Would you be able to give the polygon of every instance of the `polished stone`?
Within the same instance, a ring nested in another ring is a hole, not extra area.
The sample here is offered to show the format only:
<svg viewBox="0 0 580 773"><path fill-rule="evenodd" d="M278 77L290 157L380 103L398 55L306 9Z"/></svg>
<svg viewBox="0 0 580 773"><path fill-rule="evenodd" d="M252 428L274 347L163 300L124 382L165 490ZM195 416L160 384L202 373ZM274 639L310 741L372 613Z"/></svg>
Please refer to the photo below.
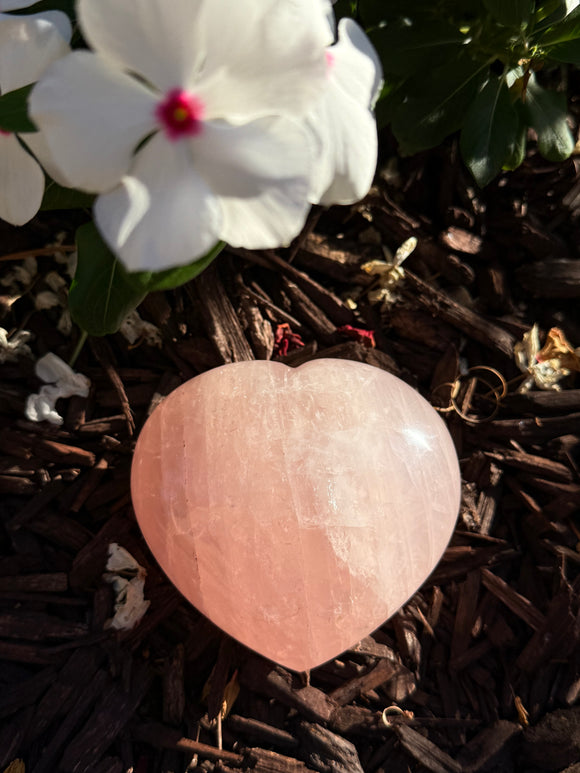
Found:
<svg viewBox="0 0 580 773"><path fill-rule="evenodd" d="M379 626L413 595L437 564L452 534L460 501L460 473L452 440L441 418L420 394L391 374L366 364L322 358L293 369L279 363L258 361L229 364L209 371L180 386L151 415L138 440L132 470L132 497L139 524L159 564L183 595L214 623L247 646L292 669L307 670L337 655Z"/></svg>

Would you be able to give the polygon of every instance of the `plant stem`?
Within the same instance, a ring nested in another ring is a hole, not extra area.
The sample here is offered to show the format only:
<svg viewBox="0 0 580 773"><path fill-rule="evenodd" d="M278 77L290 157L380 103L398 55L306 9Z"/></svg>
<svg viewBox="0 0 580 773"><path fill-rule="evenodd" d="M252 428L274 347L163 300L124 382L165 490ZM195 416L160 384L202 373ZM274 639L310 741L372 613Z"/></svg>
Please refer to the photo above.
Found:
<svg viewBox="0 0 580 773"><path fill-rule="evenodd" d="M74 351L70 358L68 363L72 369L87 339L88 335L86 331L81 330L81 334L78 341Z"/></svg>

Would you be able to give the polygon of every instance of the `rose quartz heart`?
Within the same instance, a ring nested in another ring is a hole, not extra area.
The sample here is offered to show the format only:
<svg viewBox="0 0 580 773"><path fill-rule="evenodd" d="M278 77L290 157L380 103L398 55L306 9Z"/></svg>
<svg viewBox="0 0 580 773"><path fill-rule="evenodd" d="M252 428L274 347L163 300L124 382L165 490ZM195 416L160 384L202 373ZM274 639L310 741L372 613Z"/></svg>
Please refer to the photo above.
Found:
<svg viewBox="0 0 580 773"><path fill-rule="evenodd" d="M141 529L158 562L185 597L218 626L249 647L290 668L305 671L337 655L386 621L422 584L439 560L453 531L460 498L460 474L453 444L444 424L432 407L412 388L387 372L355 361L316 360L294 369L279 363L256 361L225 365L194 378L173 392L150 416L137 443L132 470L132 498Z"/></svg>

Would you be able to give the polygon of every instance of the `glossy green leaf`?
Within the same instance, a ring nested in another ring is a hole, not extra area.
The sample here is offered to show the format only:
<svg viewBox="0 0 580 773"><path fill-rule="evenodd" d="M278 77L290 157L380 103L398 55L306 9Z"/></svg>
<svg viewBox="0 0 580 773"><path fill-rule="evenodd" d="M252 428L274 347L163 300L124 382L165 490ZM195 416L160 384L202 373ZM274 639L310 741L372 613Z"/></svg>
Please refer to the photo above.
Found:
<svg viewBox="0 0 580 773"><path fill-rule="evenodd" d="M395 80L386 79L374 111L378 127L382 129L392 122L397 111L405 98L405 82L403 78Z"/></svg>
<svg viewBox="0 0 580 773"><path fill-rule="evenodd" d="M544 32L538 38L538 43L549 51L551 46L580 38L580 6L574 9L564 20L552 26Z"/></svg>
<svg viewBox="0 0 580 773"><path fill-rule="evenodd" d="M34 84L30 84L19 89L8 92L0 97L0 129L9 132L36 132L37 128L28 115L28 108L27 103L29 94Z"/></svg>
<svg viewBox="0 0 580 773"><path fill-rule="evenodd" d="M439 67L417 75L404 85L407 95L405 101L397 107L392 124L393 131L399 143L402 154L411 154L437 145L462 126L465 115L480 86L487 78L489 67L488 63L475 62L465 55L455 58Z"/></svg>
<svg viewBox="0 0 580 773"><path fill-rule="evenodd" d="M443 21L434 23L394 21L384 26L373 30L368 34L381 59L385 73L409 77L421 69L427 69L444 63L448 58L457 56L467 39L457 28Z"/></svg>
<svg viewBox="0 0 580 773"><path fill-rule="evenodd" d="M534 15L534 25L536 29L545 28L564 19L567 14L567 9L565 0L546 0L537 5Z"/></svg>
<svg viewBox="0 0 580 773"><path fill-rule="evenodd" d="M529 24L534 10L534 0L483 0L483 4L492 15L496 21L505 26L512 27L518 29Z"/></svg>
<svg viewBox="0 0 580 773"><path fill-rule="evenodd" d="M580 66L580 37L579 39L568 41L554 46L550 46L547 50L549 58L555 61Z"/></svg>
<svg viewBox="0 0 580 773"><path fill-rule="evenodd" d="M461 155L479 186L484 187L499 174L510 149L515 141L519 125L517 113L512 103L511 96L504 78L493 78L488 80L473 101L466 115L460 138Z"/></svg>
<svg viewBox="0 0 580 773"><path fill-rule="evenodd" d="M187 265L174 268L159 272L138 272L129 274L130 279L135 277L146 286L148 292L155 291L172 289L180 286L191 280L204 271L219 254L225 246L225 242L218 242L206 255Z"/></svg>
<svg viewBox="0 0 580 773"><path fill-rule="evenodd" d="M525 111L528 123L537 132L539 152L549 161L561 161L569 157L574 149L575 144L573 136L566 119L567 115L567 103L565 94L547 90L540 86L533 75L529 80L526 92Z"/></svg>
<svg viewBox="0 0 580 773"><path fill-rule="evenodd" d="M95 196L84 192L73 189L60 186L56 182L49 180L47 184L40 209L43 210L76 209L84 209L92 206Z"/></svg>
<svg viewBox="0 0 580 773"><path fill-rule="evenodd" d="M220 241L206 255L190 264L159 272L128 272L107 246L93 223L88 223L77 230L76 238L78 254L77 270L69 292L69 307L73 320L90 335L100 336L116 332L127 315L139 305L149 292L175 288L189 281L199 274L214 260L226 244Z"/></svg>
<svg viewBox="0 0 580 773"><path fill-rule="evenodd" d="M503 170L510 171L517 169L523 162L526 156L527 140L527 132L528 128L522 103L518 101L514 105L517 118L517 128L502 165Z"/></svg>
<svg viewBox="0 0 580 773"><path fill-rule="evenodd" d="M69 307L72 319L89 335L100 336L116 332L128 314L138 306L149 292L139 279L128 274L117 259L105 244L93 223L89 223L77 229L76 238L78 257L77 269L69 292Z"/></svg>

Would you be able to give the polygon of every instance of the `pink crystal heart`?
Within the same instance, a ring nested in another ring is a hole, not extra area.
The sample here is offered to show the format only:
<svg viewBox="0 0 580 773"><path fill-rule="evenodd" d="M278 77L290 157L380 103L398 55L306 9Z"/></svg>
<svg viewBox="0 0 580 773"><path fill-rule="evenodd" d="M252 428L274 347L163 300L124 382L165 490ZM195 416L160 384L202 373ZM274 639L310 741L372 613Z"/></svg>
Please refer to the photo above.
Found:
<svg viewBox="0 0 580 773"><path fill-rule="evenodd" d="M440 559L454 528L460 497L460 475L453 443L442 420L426 400L403 381L375 367L351 361L321 359L293 369L277 362L257 361L229 364L207 372L178 387L150 416L137 442L132 471L132 498L141 529L158 562L181 593L217 625L250 648L294 670L308 670L337 655L383 623L419 588Z"/></svg>

